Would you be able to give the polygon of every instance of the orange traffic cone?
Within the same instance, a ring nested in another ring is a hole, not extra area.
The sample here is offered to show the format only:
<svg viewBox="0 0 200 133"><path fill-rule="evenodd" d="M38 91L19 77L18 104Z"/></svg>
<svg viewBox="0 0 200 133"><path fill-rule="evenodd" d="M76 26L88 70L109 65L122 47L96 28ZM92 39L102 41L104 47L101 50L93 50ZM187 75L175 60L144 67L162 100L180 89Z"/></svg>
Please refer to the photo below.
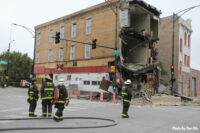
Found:
<svg viewBox="0 0 200 133"><path fill-rule="evenodd" d="M68 90L68 97L70 97L70 90Z"/></svg>
<svg viewBox="0 0 200 133"><path fill-rule="evenodd" d="M90 92L90 101L92 101L92 92Z"/></svg>
<svg viewBox="0 0 200 133"><path fill-rule="evenodd" d="M80 92L78 87L77 89L77 97L79 100L80 96Z"/></svg>
<svg viewBox="0 0 200 133"><path fill-rule="evenodd" d="M100 99L101 103L103 100L103 92L101 90Z"/></svg>
<svg viewBox="0 0 200 133"><path fill-rule="evenodd" d="M115 96L115 92L113 92L113 100L114 104L116 100L115 98L116 94Z"/></svg>

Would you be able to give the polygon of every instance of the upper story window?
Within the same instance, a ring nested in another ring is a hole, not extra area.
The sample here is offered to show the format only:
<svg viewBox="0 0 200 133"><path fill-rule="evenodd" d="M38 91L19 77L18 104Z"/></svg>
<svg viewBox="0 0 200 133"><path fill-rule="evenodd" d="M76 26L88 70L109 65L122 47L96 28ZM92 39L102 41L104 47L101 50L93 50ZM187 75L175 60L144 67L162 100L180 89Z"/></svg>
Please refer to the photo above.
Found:
<svg viewBox="0 0 200 133"><path fill-rule="evenodd" d="M75 59L75 45L73 45L75 44L71 45L70 55L70 59L73 60Z"/></svg>
<svg viewBox="0 0 200 133"><path fill-rule="evenodd" d="M86 32L87 36L89 34L91 34L92 26L92 20L93 19L89 18L87 19L86 20Z"/></svg>
<svg viewBox="0 0 200 133"><path fill-rule="evenodd" d="M36 54L36 63L39 63L40 55L40 53L38 51Z"/></svg>
<svg viewBox="0 0 200 133"><path fill-rule="evenodd" d="M48 62L52 62L52 49L51 47L48 51Z"/></svg>
<svg viewBox="0 0 200 133"><path fill-rule="evenodd" d="M188 60L187 58L187 65L189 68L190 64L190 56L187 56Z"/></svg>
<svg viewBox="0 0 200 133"><path fill-rule="evenodd" d="M187 33L185 31L184 40L184 44L186 47L187 39Z"/></svg>
<svg viewBox="0 0 200 133"><path fill-rule="evenodd" d="M73 24L72 22L72 26L71 37L76 37L77 24L75 21Z"/></svg>
<svg viewBox="0 0 200 133"><path fill-rule="evenodd" d="M38 33L37 36L37 45L40 45L41 33Z"/></svg>
<svg viewBox="0 0 200 133"><path fill-rule="evenodd" d="M53 42L53 36L54 32L53 29L50 29L49 34L49 42Z"/></svg>
<svg viewBox="0 0 200 133"><path fill-rule="evenodd" d="M190 48L190 41L191 43L190 39L190 35L188 35L188 48Z"/></svg>
<svg viewBox="0 0 200 133"><path fill-rule="evenodd" d="M180 52L182 52L182 37L180 40Z"/></svg>
<svg viewBox="0 0 200 133"><path fill-rule="evenodd" d="M63 57L64 53L63 55L64 51L64 48L62 47L60 47L59 52L59 61L63 61Z"/></svg>
<svg viewBox="0 0 200 133"><path fill-rule="evenodd" d="M186 67L187 63L187 55L184 55L184 64Z"/></svg>
<svg viewBox="0 0 200 133"><path fill-rule="evenodd" d="M90 58L90 45L85 45L85 58Z"/></svg>
<svg viewBox="0 0 200 133"><path fill-rule="evenodd" d="M66 27L62 26L60 28L60 38L63 39L64 39L64 32L65 28Z"/></svg>

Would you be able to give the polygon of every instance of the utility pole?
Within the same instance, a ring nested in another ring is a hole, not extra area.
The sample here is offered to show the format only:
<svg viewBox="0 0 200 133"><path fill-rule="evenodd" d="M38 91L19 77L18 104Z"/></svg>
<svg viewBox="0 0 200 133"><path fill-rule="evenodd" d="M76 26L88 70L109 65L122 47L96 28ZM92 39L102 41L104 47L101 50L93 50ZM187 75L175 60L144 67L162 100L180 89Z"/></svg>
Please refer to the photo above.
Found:
<svg viewBox="0 0 200 133"><path fill-rule="evenodd" d="M116 19L115 23L116 21L115 26L115 50L117 50L117 39L118 39L117 35L118 29L117 31L118 27L118 8L116 5L116 10L115 15L116 15ZM116 82L117 78L116 72L117 68L116 70L117 66L117 55L115 55L115 67L114 76L114 80L115 94L117 90L117 80Z"/></svg>

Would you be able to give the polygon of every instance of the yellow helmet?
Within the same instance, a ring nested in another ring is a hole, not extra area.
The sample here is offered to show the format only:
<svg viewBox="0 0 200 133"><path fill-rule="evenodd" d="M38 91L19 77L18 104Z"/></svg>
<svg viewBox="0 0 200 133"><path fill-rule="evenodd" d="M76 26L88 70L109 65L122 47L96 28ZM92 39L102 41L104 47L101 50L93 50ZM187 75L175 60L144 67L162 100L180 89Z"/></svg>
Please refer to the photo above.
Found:
<svg viewBox="0 0 200 133"><path fill-rule="evenodd" d="M59 82L64 82L64 80L65 79L61 78L60 77Z"/></svg>
<svg viewBox="0 0 200 133"><path fill-rule="evenodd" d="M131 80L129 79L128 78L125 82L125 84L131 84Z"/></svg>

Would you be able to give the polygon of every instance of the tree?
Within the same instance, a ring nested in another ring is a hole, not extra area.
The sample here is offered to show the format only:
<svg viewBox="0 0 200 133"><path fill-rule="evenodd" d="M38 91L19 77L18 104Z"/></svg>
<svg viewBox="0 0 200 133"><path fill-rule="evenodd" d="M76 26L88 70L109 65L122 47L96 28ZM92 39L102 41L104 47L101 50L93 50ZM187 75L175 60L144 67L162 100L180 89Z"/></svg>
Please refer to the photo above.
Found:
<svg viewBox="0 0 200 133"><path fill-rule="evenodd" d="M30 78L30 76L32 69L33 62L31 58L27 56L29 55L27 54L23 54L19 52L14 52L16 51L9 53L9 70L8 72L9 82L20 82L22 80L29 80ZM8 52L3 52L5 53L0 54L0 60L8 61ZM7 65L2 66L5 67L2 69L7 70ZM3 75L2 72L0 74L2 74L1 76L5 75L5 71Z"/></svg>

